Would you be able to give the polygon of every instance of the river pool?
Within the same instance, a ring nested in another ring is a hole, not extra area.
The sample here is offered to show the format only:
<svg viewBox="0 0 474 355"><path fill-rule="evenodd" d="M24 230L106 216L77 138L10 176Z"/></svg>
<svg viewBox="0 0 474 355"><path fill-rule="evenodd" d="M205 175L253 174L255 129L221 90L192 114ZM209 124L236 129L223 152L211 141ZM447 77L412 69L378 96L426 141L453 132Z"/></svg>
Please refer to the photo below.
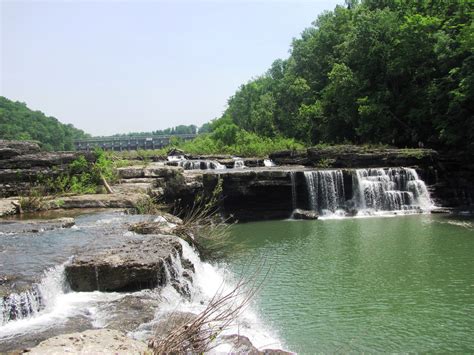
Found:
<svg viewBox="0 0 474 355"><path fill-rule="evenodd" d="M233 225L231 240L236 250L228 260L230 267L237 272L244 267L256 267L262 260L266 260L266 266L271 268L256 299L260 315L269 326L274 329L287 348L298 353L331 352L474 352L474 218L421 214L408 216L332 219L312 221L275 221Z"/></svg>

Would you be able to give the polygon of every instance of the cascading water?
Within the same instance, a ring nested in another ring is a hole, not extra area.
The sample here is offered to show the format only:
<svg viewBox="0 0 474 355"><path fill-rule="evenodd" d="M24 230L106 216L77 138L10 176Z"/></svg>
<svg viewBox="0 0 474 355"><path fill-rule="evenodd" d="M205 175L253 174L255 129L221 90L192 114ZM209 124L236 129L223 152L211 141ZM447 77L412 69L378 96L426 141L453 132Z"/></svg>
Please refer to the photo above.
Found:
<svg viewBox="0 0 474 355"><path fill-rule="evenodd" d="M198 313L204 310L209 302L219 290L232 290L234 283L232 273L223 265L214 265L201 261L197 252L186 243L180 239L183 249L183 257L178 253L171 255L164 260L166 285L152 290L144 290L130 293L108 292L74 292L70 290L65 279L65 263L47 270L39 283L30 287L30 291L11 295L0 299L0 352L7 351L36 333L41 334L46 328L52 335L63 331L65 324L74 329L77 320L77 330L83 330L84 324L89 323L91 327L107 327L111 319L118 317L127 323L127 314L115 306L117 302L127 297L132 297L146 300L154 296L159 302L151 310L157 318L147 321L129 333L135 337L145 340L149 337L155 323L168 316L170 312L187 312ZM261 347L271 345L282 348L280 343L259 319L256 313L250 307L237 317L236 323L225 330L225 334L241 334L249 337L254 345ZM109 227L118 223L118 219L97 220L96 225ZM68 233L64 232L56 238L67 238ZM25 241L39 240L36 238L30 238Z"/></svg>
<svg viewBox="0 0 474 355"><path fill-rule="evenodd" d="M183 252L183 261L178 253L172 258L172 262L167 264L169 276L174 276L174 282L168 282L161 292L162 301L156 313L154 323L176 312L189 312L197 314L205 310L209 302L218 294L225 294L234 290L233 274L222 265L214 265L202 261L196 251L184 241L180 240ZM238 334L247 336L257 348L265 347L284 348L283 344L271 330L265 326L251 307L246 307L242 313L237 312L235 321L230 324L222 331L222 335ZM182 266L185 259L192 263L195 271L190 276ZM236 299L231 300L230 307L239 305L245 299L245 294L239 294ZM189 295L184 294L176 287L175 283L189 286ZM131 334L137 338L146 340L147 336L139 329ZM227 352L218 347L214 349L215 353ZM192 282L189 281L192 276Z"/></svg>
<svg viewBox="0 0 474 355"><path fill-rule="evenodd" d="M54 303L57 296L66 292L67 286L64 277L64 264L50 269L46 271L40 283L33 285L31 289L20 293L13 293L0 299L0 326L14 320L26 319L36 314Z"/></svg>
<svg viewBox="0 0 474 355"><path fill-rule="evenodd" d="M294 171L290 171L291 186L292 194L292 206L293 212L297 207L297 199L296 180L295 173Z"/></svg>
<svg viewBox="0 0 474 355"><path fill-rule="evenodd" d="M384 213L417 212L429 211L433 206L428 190L425 184L413 168L399 168L356 169L345 174L352 174L352 198L346 199L344 185L344 175L342 170L331 170L309 171L304 172L308 194L309 207L324 216L339 215L367 215Z"/></svg>
<svg viewBox="0 0 474 355"><path fill-rule="evenodd" d="M309 204L312 210L318 211L322 214L334 213L339 210L345 207L345 201L344 184L342 171L338 170L322 170L320 171L305 171L304 174L308 190Z"/></svg>
<svg viewBox="0 0 474 355"><path fill-rule="evenodd" d="M415 170L411 168L394 168L380 169L357 169L353 175L354 197L357 208L363 212L392 211L420 211L429 210L433 205L428 191L424 182L420 180Z"/></svg>
<svg viewBox="0 0 474 355"><path fill-rule="evenodd" d="M178 165L182 167L186 170L205 170L214 169L218 170L222 169L226 169L225 165L223 165L216 161L206 160L182 160L178 162Z"/></svg>

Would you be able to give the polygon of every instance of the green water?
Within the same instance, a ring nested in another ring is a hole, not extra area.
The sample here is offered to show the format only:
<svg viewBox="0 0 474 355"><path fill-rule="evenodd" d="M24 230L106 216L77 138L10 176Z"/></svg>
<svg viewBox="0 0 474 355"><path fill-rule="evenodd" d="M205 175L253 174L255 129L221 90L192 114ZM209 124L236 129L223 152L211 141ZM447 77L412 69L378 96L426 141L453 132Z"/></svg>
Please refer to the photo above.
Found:
<svg viewBox="0 0 474 355"><path fill-rule="evenodd" d="M261 222L235 225L232 230L232 242L240 245L228 262L233 269L241 270L243 266L254 265L263 259L272 267L256 301L263 319L276 330L288 349L299 353L330 352L474 352L474 220L432 215L415 215L387 218L343 219L339 220Z"/></svg>

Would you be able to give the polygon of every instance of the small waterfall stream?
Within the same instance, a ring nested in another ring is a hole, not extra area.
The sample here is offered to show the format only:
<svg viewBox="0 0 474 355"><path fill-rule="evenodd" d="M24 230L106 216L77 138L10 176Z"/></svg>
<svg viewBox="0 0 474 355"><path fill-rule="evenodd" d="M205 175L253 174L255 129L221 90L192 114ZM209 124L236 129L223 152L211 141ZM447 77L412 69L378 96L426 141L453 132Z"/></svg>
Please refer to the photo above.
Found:
<svg viewBox="0 0 474 355"><path fill-rule="evenodd" d="M295 171L290 171L291 186L292 192L292 210L294 211L297 207L297 199L296 180Z"/></svg>
<svg viewBox="0 0 474 355"><path fill-rule="evenodd" d="M218 161L210 160L179 160L178 165L182 167L186 170L202 170L217 169L215 170L222 169L226 169L225 165L220 164Z"/></svg>
<svg viewBox="0 0 474 355"><path fill-rule="evenodd" d="M32 285L31 289L18 293L13 293L7 296L0 298L0 326L15 320L26 319L35 315L53 305L58 296L67 292L68 287L65 281L64 272L64 264L46 270L42 279L39 283Z"/></svg>

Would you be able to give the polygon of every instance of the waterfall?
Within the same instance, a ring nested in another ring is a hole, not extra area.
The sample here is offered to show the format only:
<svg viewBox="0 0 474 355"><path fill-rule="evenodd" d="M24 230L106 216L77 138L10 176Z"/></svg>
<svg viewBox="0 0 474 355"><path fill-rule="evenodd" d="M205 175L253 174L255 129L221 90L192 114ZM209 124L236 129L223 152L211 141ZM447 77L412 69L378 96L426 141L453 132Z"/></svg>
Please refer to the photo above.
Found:
<svg viewBox="0 0 474 355"><path fill-rule="evenodd" d="M297 207L297 197L296 184L295 173L294 171L290 171L291 186L292 196L292 210L294 211Z"/></svg>
<svg viewBox="0 0 474 355"><path fill-rule="evenodd" d="M344 187L344 178L342 170L305 171L304 173L308 194L308 203L310 208L324 216L338 215L342 214L361 215L381 214L390 212L395 213L408 213L429 211L433 206L428 190L425 184L419 177L414 169L401 167L397 168L357 169L351 172L352 176L352 198L346 198Z"/></svg>
<svg viewBox="0 0 474 355"><path fill-rule="evenodd" d="M379 168L377 169L357 169L353 175L354 197L357 208L365 212L380 211L417 211L429 210L433 205L428 191L424 182L420 180L415 170L411 168L391 168L385 169Z"/></svg>
<svg viewBox="0 0 474 355"><path fill-rule="evenodd" d="M0 298L0 325L3 325L11 321L28 318L36 314L54 303L55 298L60 294L65 293L66 285L64 275L64 264L50 269L46 271L40 283L34 285L28 290L18 293L13 293L7 296Z"/></svg>
<svg viewBox="0 0 474 355"><path fill-rule="evenodd" d="M304 174L308 191L308 197L310 208L324 215L333 213L345 207L345 199L343 175L341 170L323 170L319 171L305 171Z"/></svg>

